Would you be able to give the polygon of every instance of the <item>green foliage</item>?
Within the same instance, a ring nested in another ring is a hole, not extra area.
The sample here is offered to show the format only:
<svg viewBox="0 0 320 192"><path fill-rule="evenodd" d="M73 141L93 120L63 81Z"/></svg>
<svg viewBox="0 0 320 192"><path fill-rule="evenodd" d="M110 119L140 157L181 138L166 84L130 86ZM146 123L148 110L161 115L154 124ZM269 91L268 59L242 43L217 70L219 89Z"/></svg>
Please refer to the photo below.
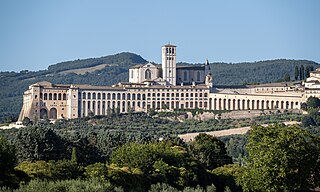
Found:
<svg viewBox="0 0 320 192"><path fill-rule="evenodd" d="M149 191L150 192L178 192L180 191L175 188L165 183L157 183L152 185L151 186L151 187Z"/></svg>
<svg viewBox="0 0 320 192"><path fill-rule="evenodd" d="M15 164L16 160L15 154L14 147L10 145L8 141L4 138L0 136L0 187L6 186L11 187L16 187L17 183L19 182L15 181L20 179L16 177L15 172L13 169Z"/></svg>
<svg viewBox="0 0 320 192"><path fill-rule="evenodd" d="M13 169L15 164L16 160L15 154L14 147L10 145L8 141L4 138L0 136L0 173L7 172L12 169Z"/></svg>
<svg viewBox="0 0 320 192"><path fill-rule="evenodd" d="M31 127L24 128L19 130L15 139L14 144L16 148L16 154L19 162L23 161L44 160L57 160L62 159L66 153L64 144L66 142L51 129L49 129L44 126L35 126Z"/></svg>
<svg viewBox="0 0 320 192"><path fill-rule="evenodd" d="M85 176L89 178L97 178L102 181L105 181L107 178L108 174L108 170L106 164L102 163L94 163L96 164L87 165L89 166L85 167Z"/></svg>
<svg viewBox="0 0 320 192"><path fill-rule="evenodd" d="M302 119L302 126L305 127L316 126L320 125L320 114L318 110L319 109L310 109L307 115L305 115Z"/></svg>
<svg viewBox="0 0 320 192"><path fill-rule="evenodd" d="M104 192L108 191L118 192L122 192L123 190L122 188L113 186L113 185L108 182L101 182L95 179L92 179L88 180L66 180L58 181L36 180L32 180L29 184L21 186L18 190L13 190L13 192L41 192L45 191L50 192L91 192L93 191L98 192ZM0 190L1 192L7 190Z"/></svg>
<svg viewBox="0 0 320 192"><path fill-rule="evenodd" d="M22 119L22 124L25 126L27 126L31 124L32 123L30 119L28 117L24 117L23 121Z"/></svg>
<svg viewBox="0 0 320 192"><path fill-rule="evenodd" d="M293 126L273 125L266 127L255 127L250 131L249 140L247 147L249 153L248 164L243 168L243 173L239 179L244 191L288 191L307 190L319 185L319 178L320 138L312 135L306 131Z"/></svg>
<svg viewBox="0 0 320 192"><path fill-rule="evenodd" d="M207 169L211 170L218 167L228 164L232 164L232 159L229 155L228 157L226 150L225 145L224 143L213 136L205 134L200 134L194 138L196 139L190 143L190 149L192 156L204 165Z"/></svg>
<svg viewBox="0 0 320 192"><path fill-rule="evenodd" d="M21 163L14 169L19 170L25 172L29 177L33 179L37 178L40 179L55 180L59 180L76 179L82 177L83 173L83 168L76 163L69 160L60 160L58 161L51 161L45 162L47 161L23 162Z"/></svg>
<svg viewBox="0 0 320 192"><path fill-rule="evenodd" d="M214 183L216 183L217 189L220 191L226 190L226 188L233 191L242 191L242 188L236 182L237 178L242 175L242 167L241 167L237 164L230 164L221 167L215 168L217 169L212 170L212 172L214 176Z"/></svg>
<svg viewBox="0 0 320 192"><path fill-rule="evenodd" d="M308 98L306 103L308 108L319 108L320 106L320 99L317 97L310 97Z"/></svg>
<svg viewBox="0 0 320 192"><path fill-rule="evenodd" d="M77 160L77 154L76 149L74 146L72 149L71 161L75 163L79 162Z"/></svg>
<svg viewBox="0 0 320 192"><path fill-rule="evenodd" d="M295 66L294 73L294 78L297 82L299 75L299 71L298 66Z"/></svg>
<svg viewBox="0 0 320 192"><path fill-rule="evenodd" d="M185 186L192 186L196 184L199 184L204 186L208 184L211 176L200 166L198 162L194 161L187 152L185 148L165 142L160 142L158 143L140 144L132 143L126 144L115 151L112 155L111 162L116 164L121 167L138 168L144 176L145 183L149 183L164 182L181 190Z"/></svg>

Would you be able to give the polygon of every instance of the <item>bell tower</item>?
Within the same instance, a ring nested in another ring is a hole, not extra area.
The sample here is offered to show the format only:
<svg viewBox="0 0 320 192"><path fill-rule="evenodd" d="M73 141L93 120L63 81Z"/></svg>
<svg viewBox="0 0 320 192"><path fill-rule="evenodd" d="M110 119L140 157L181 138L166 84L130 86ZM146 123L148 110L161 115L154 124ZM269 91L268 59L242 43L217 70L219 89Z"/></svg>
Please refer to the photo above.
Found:
<svg viewBox="0 0 320 192"><path fill-rule="evenodd" d="M177 46L169 44L162 46L162 73L163 79L167 81L168 83L172 85L176 85L176 47Z"/></svg>

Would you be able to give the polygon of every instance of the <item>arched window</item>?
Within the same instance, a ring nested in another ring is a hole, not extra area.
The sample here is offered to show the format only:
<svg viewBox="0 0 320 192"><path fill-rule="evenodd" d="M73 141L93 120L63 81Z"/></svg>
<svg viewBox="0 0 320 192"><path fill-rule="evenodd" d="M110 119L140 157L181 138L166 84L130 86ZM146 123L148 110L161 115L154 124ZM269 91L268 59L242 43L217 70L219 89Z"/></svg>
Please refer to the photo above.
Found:
<svg viewBox="0 0 320 192"><path fill-rule="evenodd" d="M151 70L149 69L148 68L145 72L145 79L151 79Z"/></svg>
<svg viewBox="0 0 320 192"><path fill-rule="evenodd" d="M86 99L86 94L87 93L83 92L83 97L81 98Z"/></svg>
<svg viewBox="0 0 320 192"><path fill-rule="evenodd" d="M67 97L65 93L63 95L63 100L67 100Z"/></svg>
<svg viewBox="0 0 320 192"><path fill-rule="evenodd" d="M59 93L58 96L58 100L61 100L61 93Z"/></svg>
<svg viewBox="0 0 320 192"><path fill-rule="evenodd" d="M57 100L57 94L55 92L53 95L53 100Z"/></svg>
<svg viewBox="0 0 320 192"><path fill-rule="evenodd" d="M188 80L187 71L184 71L184 81L187 81Z"/></svg>
<svg viewBox="0 0 320 192"><path fill-rule="evenodd" d="M47 100L47 93L44 93L44 100Z"/></svg>
<svg viewBox="0 0 320 192"><path fill-rule="evenodd" d="M200 81L200 71L197 71L197 81Z"/></svg>
<svg viewBox="0 0 320 192"><path fill-rule="evenodd" d="M96 94L95 91L92 95L92 99L96 99Z"/></svg>
<svg viewBox="0 0 320 192"><path fill-rule="evenodd" d="M52 100L52 93L49 93L49 100Z"/></svg>

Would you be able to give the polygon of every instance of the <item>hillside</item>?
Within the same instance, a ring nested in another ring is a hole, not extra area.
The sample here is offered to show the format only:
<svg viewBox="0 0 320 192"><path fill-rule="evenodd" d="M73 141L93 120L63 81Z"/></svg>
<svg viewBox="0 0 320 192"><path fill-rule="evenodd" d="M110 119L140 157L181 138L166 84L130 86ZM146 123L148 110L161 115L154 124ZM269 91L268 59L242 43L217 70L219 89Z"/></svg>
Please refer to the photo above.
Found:
<svg viewBox="0 0 320 192"><path fill-rule="evenodd" d="M18 117L22 104L22 98L23 92L27 89L29 85L37 82L46 80L54 83L73 84L109 85L122 81L128 81L128 68L137 64L148 62L140 56L132 53L120 53L118 54L103 57L78 60L62 62L49 66L47 70L35 71L7 72L0 72L0 122L8 121ZM301 65L319 67L319 64L311 61L303 60L288 60L282 59L280 60L261 61L250 63L236 63L232 64L224 63L211 63L211 68L214 78L214 85L241 85L251 83L265 83L278 81L283 79L284 75L289 74L294 80L294 68ZM178 63L181 64L189 64L187 63Z"/></svg>

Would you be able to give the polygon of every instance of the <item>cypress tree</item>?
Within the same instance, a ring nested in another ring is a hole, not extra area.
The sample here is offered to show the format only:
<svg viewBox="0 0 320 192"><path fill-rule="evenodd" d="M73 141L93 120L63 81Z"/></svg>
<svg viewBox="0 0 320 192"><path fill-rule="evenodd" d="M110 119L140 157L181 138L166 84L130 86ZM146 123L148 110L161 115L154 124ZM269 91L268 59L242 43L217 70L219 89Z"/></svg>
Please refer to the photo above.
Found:
<svg viewBox="0 0 320 192"><path fill-rule="evenodd" d="M299 71L298 66L295 66L295 69L294 74L295 80L298 80L299 75Z"/></svg>

